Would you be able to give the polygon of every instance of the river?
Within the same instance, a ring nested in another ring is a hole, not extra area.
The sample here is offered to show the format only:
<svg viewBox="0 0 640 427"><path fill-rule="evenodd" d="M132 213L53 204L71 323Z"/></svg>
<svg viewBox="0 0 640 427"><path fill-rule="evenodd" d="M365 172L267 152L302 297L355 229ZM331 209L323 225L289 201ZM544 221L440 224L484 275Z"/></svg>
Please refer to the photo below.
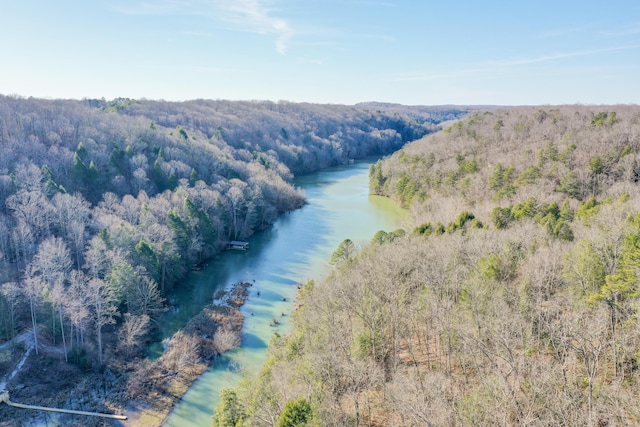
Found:
<svg viewBox="0 0 640 427"><path fill-rule="evenodd" d="M346 237L358 244L368 242L378 230L390 231L399 228L404 212L393 201L377 196L370 196L368 192L368 169L371 162L362 161L351 165L333 168L296 179L295 184L305 190L309 203L302 208L284 215L270 228L251 237L249 251L231 251L222 254L210 262L204 270L192 272L172 296L174 308L159 320L163 336L169 336L183 326L207 304L211 302L215 291L238 281L253 282L249 297L242 309L245 319L242 344L239 348L225 354L195 382L174 409L163 425L167 427L210 426L212 415L222 389L235 386L241 378L240 367L256 371L265 360L268 342L275 331L285 333L290 329L289 316L296 291L296 284L312 279L321 279L329 269L328 261L332 253ZM274 318L278 320L278 325L270 326Z"/></svg>

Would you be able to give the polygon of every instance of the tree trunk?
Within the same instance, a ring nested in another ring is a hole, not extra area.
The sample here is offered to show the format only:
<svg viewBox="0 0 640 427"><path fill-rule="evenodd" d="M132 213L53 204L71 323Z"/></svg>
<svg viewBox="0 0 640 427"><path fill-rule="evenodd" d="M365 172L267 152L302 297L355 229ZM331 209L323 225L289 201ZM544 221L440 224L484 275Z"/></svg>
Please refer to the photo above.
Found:
<svg viewBox="0 0 640 427"><path fill-rule="evenodd" d="M55 309L53 303L51 306L51 310L52 328L52 343L55 347L56 344L55 337L55 320L56 322Z"/></svg>
<svg viewBox="0 0 640 427"><path fill-rule="evenodd" d="M99 324L97 328L98 344L98 350L99 364L101 365L103 364L102 349L101 327Z"/></svg>
<svg viewBox="0 0 640 427"><path fill-rule="evenodd" d="M61 332L63 345L65 360L65 362L68 362L68 358L66 340L64 330L63 320L62 311L62 307L60 304L59 309L59 318L61 326Z"/></svg>
<svg viewBox="0 0 640 427"><path fill-rule="evenodd" d="M34 340L36 354L39 354L38 347L38 339L37 322L34 303L33 301L33 297L30 297L30 306L32 323Z"/></svg>

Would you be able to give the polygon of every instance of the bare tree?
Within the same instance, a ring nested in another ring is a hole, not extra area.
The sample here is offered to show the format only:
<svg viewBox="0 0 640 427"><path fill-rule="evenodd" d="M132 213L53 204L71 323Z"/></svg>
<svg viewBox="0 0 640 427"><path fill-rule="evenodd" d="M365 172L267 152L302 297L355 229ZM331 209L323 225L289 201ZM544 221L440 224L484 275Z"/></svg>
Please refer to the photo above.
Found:
<svg viewBox="0 0 640 427"><path fill-rule="evenodd" d="M215 332L214 339L214 346L219 355L221 354L233 348L234 348L240 344L240 339L237 333L227 328L221 327Z"/></svg>
<svg viewBox="0 0 640 427"><path fill-rule="evenodd" d="M0 285L0 293L6 301L9 317L9 338L11 339L15 336L16 324L16 314L19 298L21 294L21 290L16 282L7 282Z"/></svg>
<svg viewBox="0 0 640 427"><path fill-rule="evenodd" d="M44 285L40 277L34 274L28 269L24 276L23 285L21 289L23 293L28 300L30 309L32 328L36 354L39 352L38 343L38 335L37 314L38 308L42 302L43 289Z"/></svg>
<svg viewBox="0 0 640 427"><path fill-rule="evenodd" d="M10 235L11 237L9 218L3 214L0 213L0 259L8 260L12 257L10 241L11 242Z"/></svg>
<svg viewBox="0 0 640 427"><path fill-rule="evenodd" d="M109 250L104 240L99 237L95 237L90 240L84 255L85 264L84 266L91 278L96 278L103 277L108 272L112 265L114 265L121 261L121 257L119 253Z"/></svg>
<svg viewBox="0 0 640 427"><path fill-rule="evenodd" d="M11 233L11 240L13 248L13 259L15 259L21 270L26 269L28 263L29 263L34 252L33 248L35 245L35 238L28 224L24 221L19 219L16 224Z"/></svg>
<svg viewBox="0 0 640 427"><path fill-rule="evenodd" d="M592 312L583 310L577 311L570 321L569 328L569 340L568 344L578 358L582 361L585 374L588 382L587 388L588 425L593 425L594 407L593 409L594 387L602 363L601 358L609 345L609 341L607 337L608 327L608 314L603 307Z"/></svg>
<svg viewBox="0 0 640 427"><path fill-rule="evenodd" d="M50 227L52 220L52 215L53 207L45 195L40 191L21 191L7 198L6 203L7 207L12 211L15 218L28 224L35 236L40 237L47 237L51 235Z"/></svg>
<svg viewBox="0 0 640 427"><path fill-rule="evenodd" d="M98 356L99 364L103 365L103 351L102 330L104 326L115 323L115 317L119 314L115 303L115 299L113 289L106 283L100 279L93 278L89 280L86 291L89 303L93 310L93 319L95 324L98 346Z"/></svg>
<svg viewBox="0 0 640 427"><path fill-rule="evenodd" d="M65 356L67 360L66 338L64 329L63 312L66 299L64 284L71 267L70 253L63 241L59 238L50 238L42 242L30 266L30 273L32 276L37 275L43 286L47 296L52 305L52 312L57 309ZM55 315L52 314L52 330L54 345L55 343Z"/></svg>
<svg viewBox="0 0 640 427"><path fill-rule="evenodd" d="M227 195L230 202L229 208L232 221L232 227L230 233L230 238L234 239L238 238L238 236L240 229L239 218L241 214L241 211L244 207L244 195L243 190L236 185L235 185L228 189Z"/></svg>
<svg viewBox="0 0 640 427"><path fill-rule="evenodd" d="M138 275L138 279L131 289L129 291L127 297L127 302L129 309L132 314L142 315L157 316L163 309L163 299L159 290L156 282L145 275Z"/></svg>
<svg viewBox="0 0 640 427"><path fill-rule="evenodd" d="M89 304L87 289L88 279L81 270L73 270L69 277L69 288L67 294L67 315L72 325L70 336L73 349L73 334L75 328L76 341L76 345L81 346L84 344L84 334L87 323L90 317Z"/></svg>
<svg viewBox="0 0 640 427"><path fill-rule="evenodd" d="M141 346L145 337L149 330L150 322L149 316L145 314L137 316L129 313L124 314L124 321L118 332L121 347L127 356L131 356L135 350Z"/></svg>

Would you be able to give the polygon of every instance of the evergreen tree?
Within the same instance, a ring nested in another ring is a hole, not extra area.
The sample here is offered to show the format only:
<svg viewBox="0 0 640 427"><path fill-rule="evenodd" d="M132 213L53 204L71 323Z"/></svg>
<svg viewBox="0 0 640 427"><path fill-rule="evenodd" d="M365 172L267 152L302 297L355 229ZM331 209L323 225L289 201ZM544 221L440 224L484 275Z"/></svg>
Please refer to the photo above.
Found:
<svg viewBox="0 0 640 427"><path fill-rule="evenodd" d="M303 427L309 425L313 419L313 413L312 408L306 398L299 398L301 399L287 401L275 427Z"/></svg>
<svg viewBox="0 0 640 427"><path fill-rule="evenodd" d="M244 409L235 391L228 389L223 389L220 394L220 400L216 407L212 427L241 427L244 419Z"/></svg>

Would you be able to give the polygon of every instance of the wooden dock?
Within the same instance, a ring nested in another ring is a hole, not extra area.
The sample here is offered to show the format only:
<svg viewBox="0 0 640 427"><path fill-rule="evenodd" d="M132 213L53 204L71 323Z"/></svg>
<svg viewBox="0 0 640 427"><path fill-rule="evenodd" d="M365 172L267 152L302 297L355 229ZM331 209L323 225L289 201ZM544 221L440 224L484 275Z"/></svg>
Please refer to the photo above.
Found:
<svg viewBox="0 0 640 427"><path fill-rule="evenodd" d="M243 241L238 241L234 240L227 243L226 248L228 250L239 250L243 251L249 249L249 242Z"/></svg>

